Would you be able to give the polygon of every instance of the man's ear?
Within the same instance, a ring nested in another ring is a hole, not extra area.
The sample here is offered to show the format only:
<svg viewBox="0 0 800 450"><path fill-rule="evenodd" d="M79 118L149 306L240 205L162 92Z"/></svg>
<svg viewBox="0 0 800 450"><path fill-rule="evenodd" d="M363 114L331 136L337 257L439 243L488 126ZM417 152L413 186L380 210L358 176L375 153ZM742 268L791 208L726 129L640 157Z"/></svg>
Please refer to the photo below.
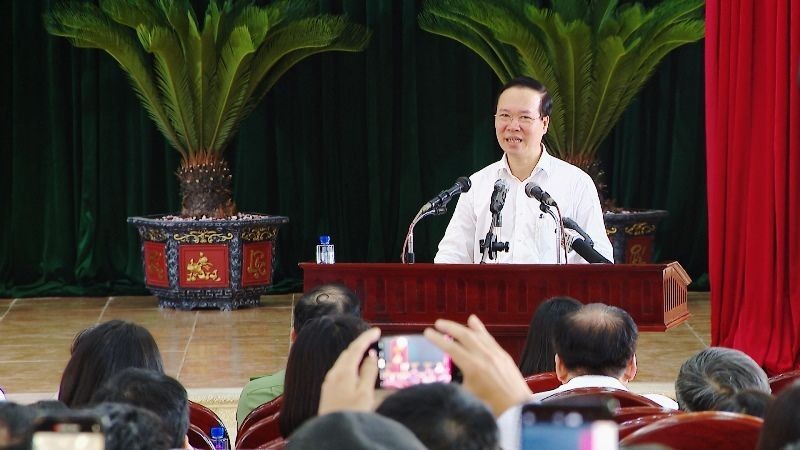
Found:
<svg viewBox="0 0 800 450"><path fill-rule="evenodd" d="M296 331L295 330L293 326L290 331L290 342L293 343L295 342L297 335Z"/></svg>
<svg viewBox="0 0 800 450"><path fill-rule="evenodd" d="M554 358L555 358L555 370L558 380L563 384L569 381L569 376L568 371L566 367L560 358L557 353Z"/></svg>
<svg viewBox="0 0 800 450"><path fill-rule="evenodd" d="M635 377L637 373L638 368L637 367L636 355L634 354L630 359L628 363L622 376L621 381L626 382L632 381Z"/></svg>

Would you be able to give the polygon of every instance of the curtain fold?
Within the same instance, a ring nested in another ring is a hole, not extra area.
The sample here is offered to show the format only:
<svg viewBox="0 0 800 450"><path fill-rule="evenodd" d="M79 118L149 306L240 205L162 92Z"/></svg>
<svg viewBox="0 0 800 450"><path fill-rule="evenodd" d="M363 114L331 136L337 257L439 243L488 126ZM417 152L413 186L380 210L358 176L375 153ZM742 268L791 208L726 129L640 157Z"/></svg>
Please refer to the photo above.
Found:
<svg viewBox="0 0 800 450"><path fill-rule="evenodd" d="M412 0L319 0L324 11L343 12L374 30L373 39L364 53L326 53L309 58L287 72L245 123L227 153L234 175L234 197L241 211L286 215L291 222L280 230L276 278L280 289L296 289L301 273L296 263L312 260L318 235L331 234L338 262L399 262L401 244L410 221L425 200L501 156L494 134L492 111L499 82L483 60L459 43L422 31L417 24L420 3ZM4 119L0 124L4 165L0 163L0 297L55 295L97 295L144 294L138 236L126 222L128 216L176 212L180 209L175 171L179 159L151 123L115 62L103 52L73 48L65 40L45 34L41 14L51 1L31 2L2 2L2 49L12 63L6 66L11 83L1 89ZM616 195L642 207L668 208L675 218L686 217L685 198L703 197L703 174L687 180L675 159L686 158L687 166L702 167L702 119L686 113L700 110L701 77L680 77L681 70L692 65L701 47L670 55L639 99L639 106L626 114L607 146L613 167L619 158L627 162L609 175ZM658 237L663 259L677 258L696 279L705 272L705 223L675 220ZM450 216L429 217L415 228L417 261L431 261ZM641 122L663 124L662 134L640 133ZM658 182L641 189L665 160L672 168L659 172ZM675 129L689 134L662 142ZM689 210L703 214L703 205L693 204ZM205 8L206 1L193 0L196 10ZM663 95L662 88L681 90L674 95ZM643 147L650 156L640 159Z"/></svg>
<svg viewBox="0 0 800 450"><path fill-rule="evenodd" d="M772 374L796 368L800 363L800 264L797 258L800 242L797 232L800 228L800 88L797 81L800 58L800 5L790 0L710 0L707 5L706 88L709 236L709 273L711 281L712 319L712 344L744 350Z"/></svg>

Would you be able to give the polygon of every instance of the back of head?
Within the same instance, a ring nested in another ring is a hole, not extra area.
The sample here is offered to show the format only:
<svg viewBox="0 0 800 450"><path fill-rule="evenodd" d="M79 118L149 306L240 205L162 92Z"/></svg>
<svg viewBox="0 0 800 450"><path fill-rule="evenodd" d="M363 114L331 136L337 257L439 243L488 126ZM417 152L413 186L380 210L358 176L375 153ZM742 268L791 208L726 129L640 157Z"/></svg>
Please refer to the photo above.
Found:
<svg viewBox="0 0 800 450"><path fill-rule="evenodd" d="M129 404L146 409L156 414L160 419L165 432L171 439L171 446L177 448L182 446L189 427L189 409L187 392L180 382L165 374L150 370L138 368L127 368L114 375L103 386L97 390L91 399L92 403L112 402Z"/></svg>
<svg viewBox="0 0 800 450"><path fill-rule="evenodd" d="M685 411L704 411L717 409L718 405L734 396L737 392L748 389L766 393L771 392L766 374L751 357L738 350L720 347L709 347L692 356L682 364L675 382L675 389L676 399L681 409Z"/></svg>
<svg viewBox="0 0 800 450"><path fill-rule="evenodd" d="M6 401L0 401L0 448L5 449L23 449L29 447L30 430L35 417L35 413L30 407Z"/></svg>
<svg viewBox="0 0 800 450"><path fill-rule="evenodd" d="M128 404L114 403L100 403L87 411L100 418L103 425L103 432L105 436L105 450L157 450L173 448L169 437L163 431L159 417L151 411Z"/></svg>
<svg viewBox="0 0 800 450"><path fill-rule="evenodd" d="M347 315L334 315L316 318L305 325L291 347L286 367L284 387L284 400L279 418L280 428L283 436L287 437L306 420L316 415L318 410L321 387L325 376L341 353L356 337L369 328L368 324L358 317Z"/></svg>
<svg viewBox="0 0 800 450"><path fill-rule="evenodd" d="M531 320L528 333L520 359L520 370L524 377L540 373L555 371L553 337L557 324L564 315L580 308L582 304L576 299L569 297L553 297L539 305Z"/></svg>
<svg viewBox="0 0 800 450"><path fill-rule="evenodd" d="M800 407L800 383L796 383L781 392L767 410L759 439L758 450L783 450L787 445L800 443Z"/></svg>
<svg viewBox="0 0 800 450"><path fill-rule="evenodd" d="M306 293L299 299L293 310L293 327L296 333L300 332L304 325L313 319L327 315L342 314L357 316L361 316L361 301L355 293L344 285L336 284L326 284L317 287Z"/></svg>
<svg viewBox="0 0 800 450"><path fill-rule="evenodd" d="M317 417L307 422L294 433L288 443L287 450L323 449L330 450L425 450L426 448L410 431L398 423L374 413L350 412L336 412Z"/></svg>
<svg viewBox="0 0 800 450"><path fill-rule="evenodd" d="M63 373L60 385L58 399L71 408L81 407L87 404L96 389L114 374L128 367L140 367L163 372L163 362L155 340L147 329L135 324L118 320L112 320L87 329L80 333L74 341L71 356Z"/></svg>
<svg viewBox="0 0 800 450"><path fill-rule="evenodd" d="M432 450L462 449L467 450L493 450L499 447L499 433L494 417L483 403L456 384L433 383L418 385L399 390L386 398L377 409L377 413L397 421L413 432L425 446Z"/></svg>
<svg viewBox="0 0 800 450"><path fill-rule="evenodd" d="M747 389L738 392L728 399L720 402L717 406L716 410L720 411L740 413L762 418L764 417L768 408L775 399L771 394L765 392Z"/></svg>
<svg viewBox="0 0 800 450"><path fill-rule="evenodd" d="M627 365L635 353L638 330L631 316L621 308L593 302L567 314L558 322L554 335L554 348L560 359L568 370L583 375L604 375L618 378L623 374Z"/></svg>

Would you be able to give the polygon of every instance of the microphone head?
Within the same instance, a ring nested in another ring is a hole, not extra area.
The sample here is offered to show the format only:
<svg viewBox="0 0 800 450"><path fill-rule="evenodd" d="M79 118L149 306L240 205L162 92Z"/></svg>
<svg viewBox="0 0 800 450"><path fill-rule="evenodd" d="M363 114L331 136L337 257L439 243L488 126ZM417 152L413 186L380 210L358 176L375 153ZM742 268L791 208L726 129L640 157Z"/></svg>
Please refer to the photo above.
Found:
<svg viewBox="0 0 800 450"><path fill-rule="evenodd" d="M565 228L568 228L574 230L580 230L580 228L576 222L572 219L568 217L563 217L563 224Z"/></svg>
<svg viewBox="0 0 800 450"><path fill-rule="evenodd" d="M459 184L461 187L461 191L462 193L467 192L471 189L471 180L467 177L461 176L463 177L459 177L456 181L456 184Z"/></svg>
<svg viewBox="0 0 800 450"><path fill-rule="evenodd" d="M507 182L503 179L498 179L495 183L490 203L490 211L494 214L499 214L502 209L503 209L506 196L508 190L508 186Z"/></svg>
<svg viewBox="0 0 800 450"><path fill-rule="evenodd" d="M501 179L496 180L495 185L494 183L494 188L496 191L503 190L507 191L508 189L508 185L505 179L499 178Z"/></svg>
<svg viewBox="0 0 800 450"><path fill-rule="evenodd" d="M528 182L525 187L525 191L526 195L530 198L534 198L539 201L542 199L543 191L541 187L537 185L533 182Z"/></svg>

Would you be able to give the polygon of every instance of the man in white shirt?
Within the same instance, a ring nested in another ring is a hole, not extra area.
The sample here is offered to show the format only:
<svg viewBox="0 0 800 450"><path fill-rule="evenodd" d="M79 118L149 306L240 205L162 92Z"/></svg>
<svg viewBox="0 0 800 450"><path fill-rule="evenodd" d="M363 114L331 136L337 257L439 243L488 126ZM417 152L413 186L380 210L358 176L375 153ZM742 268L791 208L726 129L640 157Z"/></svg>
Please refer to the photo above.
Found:
<svg viewBox="0 0 800 450"><path fill-rule="evenodd" d="M572 218L594 240L594 249L607 259L613 262L613 251L606 234L598 194L591 177L573 165L552 156L545 149L542 139L549 125L552 100L545 87L537 81L527 77L518 77L507 83L498 96L495 118L496 137L504 153L502 159L473 174L470 178L472 186L469 191L461 195L434 260L437 263L476 263L481 261L482 254L479 243L492 225L492 215L489 208L495 182L499 179L505 180L509 188L502 211L502 225L498 233L498 242L509 242L509 252L497 252L497 258L490 262L555 264L558 259L558 225L552 217L540 210L540 201L526 197L525 185L532 182L550 194L560 209L562 216ZM569 263L587 262L571 250L566 258Z"/></svg>

